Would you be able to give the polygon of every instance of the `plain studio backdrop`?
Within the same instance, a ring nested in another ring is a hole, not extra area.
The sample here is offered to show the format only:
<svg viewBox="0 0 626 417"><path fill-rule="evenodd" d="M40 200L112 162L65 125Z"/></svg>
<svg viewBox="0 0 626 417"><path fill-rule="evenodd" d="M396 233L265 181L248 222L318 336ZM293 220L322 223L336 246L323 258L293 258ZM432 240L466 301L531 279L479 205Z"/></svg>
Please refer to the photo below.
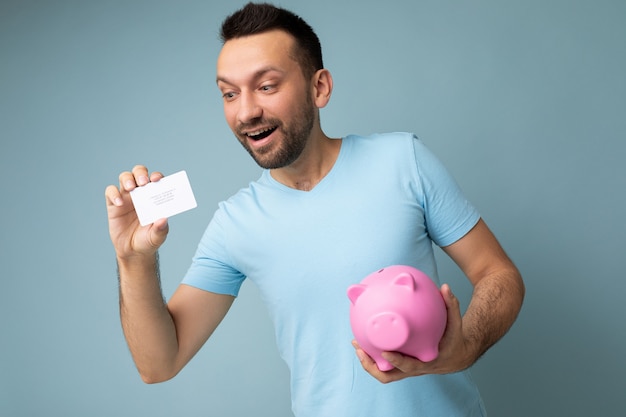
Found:
<svg viewBox="0 0 626 417"><path fill-rule="evenodd" d="M169 298L187 269L198 241L218 203L259 176L260 171L232 135L223 118L220 95L215 85L215 61L220 48L217 31L224 17L243 5L244 1L0 1L0 279L0 416L291 416L287 369L277 353L271 324L254 284L246 283L226 320L203 349L173 381L155 385L143 385L130 358L119 324L115 259L107 228L103 188L117 182L118 173L140 163L168 174L186 169L200 207L170 219L171 233L161 252L164 294ZM626 151L626 1L439 1L311 1L281 0L280 4L303 16L315 28L323 44L326 66L334 74L335 88L330 105L322 111L322 123L329 135L409 130L419 135L448 167L523 273L528 291L521 317L508 335L474 366L473 371L491 416L624 416L626 384L625 229ZM466 307L471 289L456 267L439 252L442 282L449 282Z"/></svg>

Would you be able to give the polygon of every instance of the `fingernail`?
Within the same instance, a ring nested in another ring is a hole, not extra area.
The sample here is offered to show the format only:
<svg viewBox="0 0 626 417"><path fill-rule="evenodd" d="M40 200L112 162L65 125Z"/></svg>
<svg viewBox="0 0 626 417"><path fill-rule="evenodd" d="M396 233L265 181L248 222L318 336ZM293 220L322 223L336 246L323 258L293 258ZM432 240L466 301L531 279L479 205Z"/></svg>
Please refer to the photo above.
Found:
<svg viewBox="0 0 626 417"><path fill-rule="evenodd" d="M167 218L163 223L158 225L157 228L160 231L162 231L166 229L168 225Z"/></svg>
<svg viewBox="0 0 626 417"><path fill-rule="evenodd" d="M137 181L139 185L144 185L149 183L149 178L146 176L140 176Z"/></svg>
<svg viewBox="0 0 626 417"><path fill-rule="evenodd" d="M356 352L357 356L362 363L365 359L365 356L363 352L361 350L357 350Z"/></svg>
<svg viewBox="0 0 626 417"><path fill-rule="evenodd" d="M119 197L118 197L114 199L114 205L118 206L122 206L123 204L123 200Z"/></svg>
<svg viewBox="0 0 626 417"><path fill-rule="evenodd" d="M135 183L131 180L127 180L125 183L125 186L127 190L135 187Z"/></svg>

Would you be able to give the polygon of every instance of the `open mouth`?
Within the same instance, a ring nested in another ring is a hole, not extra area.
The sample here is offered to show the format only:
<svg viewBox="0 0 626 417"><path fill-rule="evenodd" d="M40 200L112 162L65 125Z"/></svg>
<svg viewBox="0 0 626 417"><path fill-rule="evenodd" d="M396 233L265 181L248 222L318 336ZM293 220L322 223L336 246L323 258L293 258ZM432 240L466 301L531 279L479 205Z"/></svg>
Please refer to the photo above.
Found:
<svg viewBox="0 0 626 417"><path fill-rule="evenodd" d="M247 133L246 136L252 140L257 141L261 140L267 137L273 133L277 128L278 127L270 127L272 128L268 128L260 130Z"/></svg>

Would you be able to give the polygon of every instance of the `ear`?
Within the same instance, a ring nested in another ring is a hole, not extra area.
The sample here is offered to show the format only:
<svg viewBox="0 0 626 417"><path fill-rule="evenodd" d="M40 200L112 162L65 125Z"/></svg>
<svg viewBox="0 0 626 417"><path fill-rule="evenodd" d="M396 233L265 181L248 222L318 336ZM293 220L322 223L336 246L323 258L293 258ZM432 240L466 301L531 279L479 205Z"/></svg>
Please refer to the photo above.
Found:
<svg viewBox="0 0 626 417"><path fill-rule="evenodd" d="M360 295L366 290L367 286L363 284L356 284L349 287L347 292L349 300L350 299L353 305L354 304L355 304Z"/></svg>
<svg viewBox="0 0 626 417"><path fill-rule="evenodd" d="M392 284L393 285L405 287L411 291L414 291L416 286L415 281L413 277L410 273L404 272L402 273L401 273L393 279Z"/></svg>
<svg viewBox="0 0 626 417"><path fill-rule="evenodd" d="M312 81L313 92L313 96L314 102L317 108L321 108L325 107L328 103L330 99L332 93L333 87L333 81L332 77L330 73L327 69L319 69L314 75Z"/></svg>

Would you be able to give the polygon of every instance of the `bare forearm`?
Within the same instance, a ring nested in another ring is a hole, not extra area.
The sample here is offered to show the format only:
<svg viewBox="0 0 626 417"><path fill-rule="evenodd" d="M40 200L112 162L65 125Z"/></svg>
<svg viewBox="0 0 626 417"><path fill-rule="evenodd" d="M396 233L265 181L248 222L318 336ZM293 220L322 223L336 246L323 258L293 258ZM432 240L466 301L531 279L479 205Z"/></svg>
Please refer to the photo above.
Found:
<svg viewBox="0 0 626 417"><path fill-rule="evenodd" d="M123 330L130 350L138 370L143 380L149 383L162 381L170 378L175 374L174 363L178 348L175 326L165 304L160 286L158 260L158 256L148 258L118 259L118 265L120 285L120 313Z"/></svg>
<svg viewBox="0 0 626 417"><path fill-rule="evenodd" d="M504 336L513 324L521 308L525 291L523 282L519 273L516 269L512 269L493 274L485 277L476 284L471 300L463 319L463 327L466 339L469 343L474 354L474 360L478 359L493 345Z"/></svg>

